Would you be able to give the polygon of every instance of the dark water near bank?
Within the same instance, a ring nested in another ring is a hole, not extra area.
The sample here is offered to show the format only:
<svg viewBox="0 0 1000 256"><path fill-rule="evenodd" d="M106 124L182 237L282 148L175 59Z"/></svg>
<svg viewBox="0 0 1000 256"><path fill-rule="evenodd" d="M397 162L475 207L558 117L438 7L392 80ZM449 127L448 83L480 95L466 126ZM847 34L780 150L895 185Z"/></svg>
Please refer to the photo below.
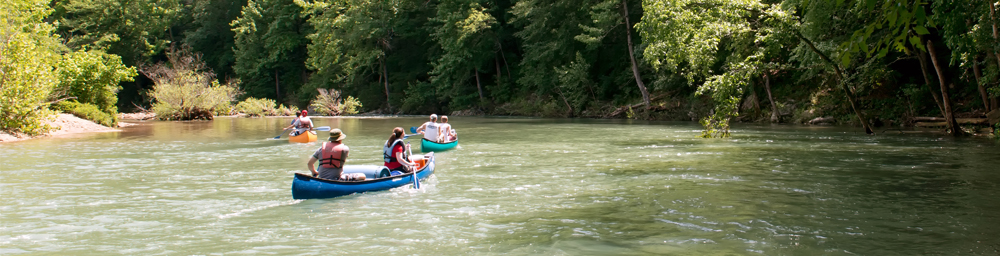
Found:
<svg viewBox="0 0 1000 256"><path fill-rule="evenodd" d="M283 140L270 140L291 118L220 118L211 122L147 122L120 132L78 135L0 144L0 255L66 254L83 255L294 254L459 255L971 255L1000 253L1000 149L994 141L978 138L954 139L936 135L892 135L866 136L850 128L770 126L738 126L733 139L696 139L700 127L694 123L456 117L453 123L461 137L459 149L438 154L437 171L416 190L406 188L321 200L291 200L290 190L292 173L305 172L306 159L320 144L290 144ZM343 129L352 150L348 164L380 164L382 144L394 126L417 126L424 118L316 118L314 122Z"/></svg>

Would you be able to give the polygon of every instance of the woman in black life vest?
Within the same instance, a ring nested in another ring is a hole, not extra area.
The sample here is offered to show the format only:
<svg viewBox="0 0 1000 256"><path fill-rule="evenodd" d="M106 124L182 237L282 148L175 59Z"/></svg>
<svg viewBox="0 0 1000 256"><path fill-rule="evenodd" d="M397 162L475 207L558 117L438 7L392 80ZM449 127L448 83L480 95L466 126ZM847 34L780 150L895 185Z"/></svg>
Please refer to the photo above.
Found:
<svg viewBox="0 0 1000 256"><path fill-rule="evenodd" d="M395 127L391 135L384 145L383 152L384 165L391 171L399 171L405 173L411 172L415 163L411 162L408 155L406 155L408 145L403 142L404 133L402 127Z"/></svg>
<svg viewBox="0 0 1000 256"><path fill-rule="evenodd" d="M349 147L343 144L342 141L347 136L339 129L332 129L330 132L329 142L325 142L322 147L317 150L308 161L308 169L312 172L313 176L325 179L333 180L350 179L355 176L344 177L343 172L343 166L347 159L349 151ZM320 163L317 171L315 165L318 160Z"/></svg>

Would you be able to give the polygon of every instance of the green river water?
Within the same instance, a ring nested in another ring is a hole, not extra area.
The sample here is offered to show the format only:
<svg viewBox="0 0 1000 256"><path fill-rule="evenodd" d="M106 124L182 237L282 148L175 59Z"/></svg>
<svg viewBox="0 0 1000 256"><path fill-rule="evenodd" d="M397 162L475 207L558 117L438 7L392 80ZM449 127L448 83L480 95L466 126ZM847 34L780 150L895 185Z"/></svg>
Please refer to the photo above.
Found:
<svg viewBox="0 0 1000 256"><path fill-rule="evenodd" d="M272 139L292 118L221 118L207 122L144 122L117 132L84 134L0 144L0 255L548 255L1000 255L1000 148L996 142L981 138L952 139L941 135L862 135L856 127L735 126L733 139L699 139L700 126L692 122L456 117L451 121L461 137L459 149L437 153L437 169L418 191L409 187L321 200L292 200L290 190L293 173L307 173L306 161L321 143L297 144ZM316 125L342 128L352 152L347 164L381 164L381 147L393 127L418 126L424 117L314 118Z"/></svg>

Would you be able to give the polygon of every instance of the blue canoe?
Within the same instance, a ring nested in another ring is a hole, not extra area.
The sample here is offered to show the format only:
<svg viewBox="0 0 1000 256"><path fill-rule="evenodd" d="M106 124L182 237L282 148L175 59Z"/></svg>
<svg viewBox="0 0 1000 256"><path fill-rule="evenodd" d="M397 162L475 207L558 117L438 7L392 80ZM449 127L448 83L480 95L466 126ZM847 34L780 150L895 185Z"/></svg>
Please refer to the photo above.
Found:
<svg viewBox="0 0 1000 256"><path fill-rule="evenodd" d="M357 166L344 166L344 173L365 173L367 179L363 181L339 181L329 180L298 173L295 174L291 188L293 199L316 199L329 198L370 191L375 191L386 190L406 185L413 184L414 173L393 176L389 176L389 170L383 166L367 165L359 165ZM425 179L433 173L435 167L433 154L429 158L421 161L422 168L414 174L420 179Z"/></svg>

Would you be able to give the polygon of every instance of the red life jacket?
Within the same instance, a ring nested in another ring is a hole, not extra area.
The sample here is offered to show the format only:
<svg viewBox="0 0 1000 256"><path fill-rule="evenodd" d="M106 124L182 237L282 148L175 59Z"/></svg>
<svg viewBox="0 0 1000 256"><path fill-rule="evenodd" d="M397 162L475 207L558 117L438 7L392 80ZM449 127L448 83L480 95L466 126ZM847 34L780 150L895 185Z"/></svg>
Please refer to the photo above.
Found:
<svg viewBox="0 0 1000 256"><path fill-rule="evenodd" d="M325 142L321 150L320 166L324 168L342 168L344 163L344 152L346 151L341 150L338 155L335 156L336 151L335 153L334 149L344 144L339 144L335 146L333 143Z"/></svg>

